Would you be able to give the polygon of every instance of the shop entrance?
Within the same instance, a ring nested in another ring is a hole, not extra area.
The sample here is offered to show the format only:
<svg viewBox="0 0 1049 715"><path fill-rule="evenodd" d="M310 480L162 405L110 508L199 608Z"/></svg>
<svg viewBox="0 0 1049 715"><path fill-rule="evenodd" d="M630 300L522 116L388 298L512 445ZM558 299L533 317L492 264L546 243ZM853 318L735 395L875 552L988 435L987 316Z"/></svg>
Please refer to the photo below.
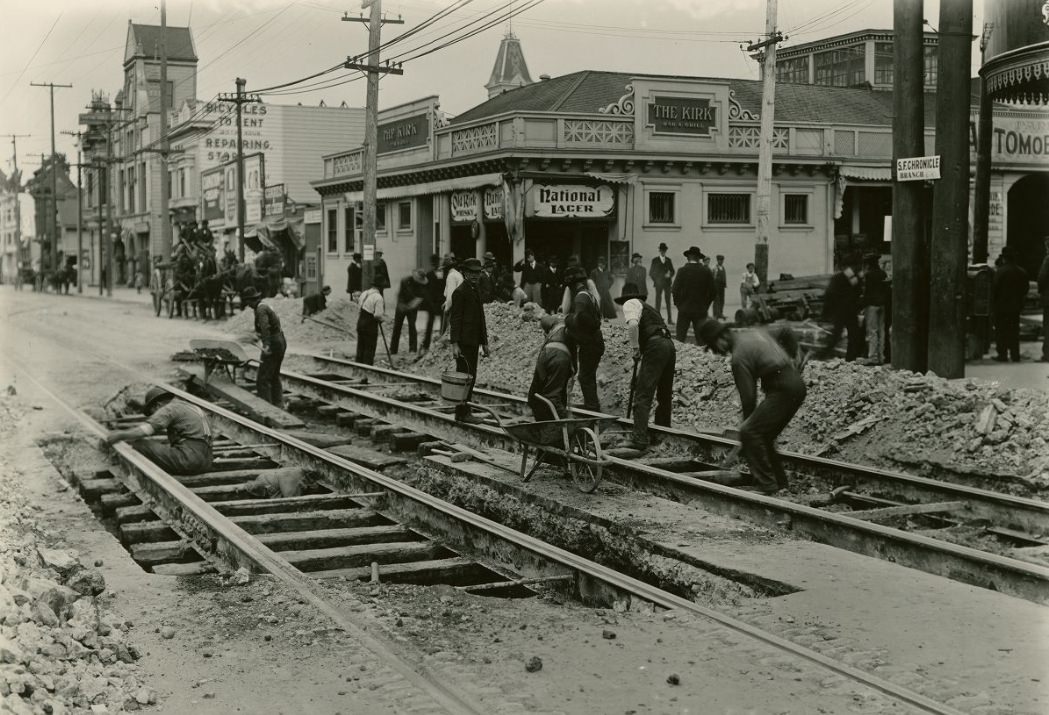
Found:
<svg viewBox="0 0 1049 715"><path fill-rule="evenodd" d="M508 266L512 264L512 247L506 231L505 224L501 221L494 221L490 222L485 222L486 250L492 252L500 266Z"/></svg>
<svg viewBox="0 0 1049 715"><path fill-rule="evenodd" d="M460 261L466 258L476 257L476 246L477 242L473 230L473 224L452 224L450 232L450 249L458 261Z"/></svg>
<svg viewBox="0 0 1049 715"><path fill-rule="evenodd" d="M607 261L609 227L609 223L604 221L582 221L578 220L556 221L545 221L533 219L525 221L525 248L533 250L539 260L545 260L555 255L563 266L570 255L578 255L584 267L589 270L596 266L597 258L604 257Z"/></svg>
<svg viewBox="0 0 1049 715"><path fill-rule="evenodd" d="M1007 222L1007 243L1016 253L1018 263L1032 279L1037 276L1044 254L1044 237L1049 235L1049 202L1045 201L1049 193L1049 173L1040 173L1026 176L1018 181L1008 192Z"/></svg>

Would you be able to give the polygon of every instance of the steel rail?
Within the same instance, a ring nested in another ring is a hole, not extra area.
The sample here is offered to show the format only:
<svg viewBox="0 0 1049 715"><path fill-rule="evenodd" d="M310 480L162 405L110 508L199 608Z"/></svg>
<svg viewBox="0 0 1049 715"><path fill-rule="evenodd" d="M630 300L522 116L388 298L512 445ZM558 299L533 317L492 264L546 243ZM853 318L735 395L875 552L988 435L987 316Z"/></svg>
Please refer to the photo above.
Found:
<svg viewBox="0 0 1049 715"><path fill-rule="evenodd" d="M715 622L734 631L813 663L923 711L945 715L961 715L956 709L914 691L858 669L717 611L700 605L481 516L291 436L258 424L207 401L166 385L170 392L208 411L210 417L220 425L220 431L237 438L267 438L277 444L275 457L282 463L296 463L326 476L339 486L363 482L387 490L386 508L393 506L398 519L438 529L445 538L467 547L482 543L487 558L498 556L522 570L531 572L528 577L550 579L575 573L578 592L584 598L603 600L625 594L667 609L677 609ZM493 539L500 542L493 554ZM376 504L372 507L381 512L383 505Z"/></svg>
<svg viewBox="0 0 1049 715"><path fill-rule="evenodd" d="M647 492L661 494L683 501L700 501L706 509L743 518L775 528L788 528L811 539L858 553L887 560L973 585L1000 591L1039 603L1049 604L1049 568L998 555L796 503L729 487L626 459L609 457L611 465L608 471L616 481ZM296 392L348 410L446 440L514 451L518 448L513 439L493 425L460 423L452 415L376 393L282 370L284 384Z"/></svg>
<svg viewBox="0 0 1049 715"><path fill-rule="evenodd" d="M1049 502L1042 501L904 473L782 450L781 455L789 470L801 476L817 478L836 486L863 486L876 494L887 493L899 498L925 502L965 501L969 519L986 519L998 525L1018 529L1032 534L1049 533ZM685 449L688 453L713 463L719 462L740 443L727 438L653 425L649 429L663 441ZM300 357L312 358L321 367L334 365L362 377L379 376L384 379L406 380L413 377L416 383L439 395L440 380L303 352ZM476 387L473 394L479 397L513 403L526 409L527 401L519 396ZM608 416L602 413L573 408L574 412L584 415ZM625 429L632 428L632 422L620 416L619 423Z"/></svg>

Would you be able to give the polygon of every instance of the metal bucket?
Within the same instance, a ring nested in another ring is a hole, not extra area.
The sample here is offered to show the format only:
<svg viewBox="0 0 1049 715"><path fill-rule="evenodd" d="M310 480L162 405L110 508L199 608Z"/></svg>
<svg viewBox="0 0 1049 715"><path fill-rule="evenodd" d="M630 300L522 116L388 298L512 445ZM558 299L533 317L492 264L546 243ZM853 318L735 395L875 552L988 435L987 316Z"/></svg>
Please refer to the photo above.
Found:
<svg viewBox="0 0 1049 715"><path fill-rule="evenodd" d="M458 403L465 402L469 395L475 378L471 374L454 371L447 371L442 374L441 381L441 397L446 400Z"/></svg>

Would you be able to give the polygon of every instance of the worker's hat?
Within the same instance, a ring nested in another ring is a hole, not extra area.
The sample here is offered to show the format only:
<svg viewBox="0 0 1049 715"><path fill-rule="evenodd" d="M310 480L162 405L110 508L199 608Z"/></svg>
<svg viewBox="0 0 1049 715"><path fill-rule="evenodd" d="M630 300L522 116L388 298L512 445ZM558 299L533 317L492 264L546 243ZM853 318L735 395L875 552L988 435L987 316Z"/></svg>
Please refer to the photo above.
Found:
<svg viewBox="0 0 1049 715"><path fill-rule="evenodd" d="M250 286L241 293L241 301L244 303L251 303L261 300L262 296L254 286Z"/></svg>
<svg viewBox="0 0 1049 715"><path fill-rule="evenodd" d="M615 302L621 305L631 299L645 299L648 294L641 293L636 284L627 282L624 285L620 296L614 299Z"/></svg>
<svg viewBox="0 0 1049 715"><path fill-rule="evenodd" d="M699 259L705 258L702 252L697 246L692 246L683 252L683 254L686 258L693 257L693 256Z"/></svg>
<svg viewBox="0 0 1049 715"><path fill-rule="evenodd" d="M716 348L716 343L719 337L725 332L730 330L729 326L709 317L700 324L698 332L700 340L705 344L712 349Z"/></svg>
<svg viewBox="0 0 1049 715"><path fill-rule="evenodd" d="M460 264L460 270L467 272L480 272L482 268L481 262L475 258L467 258Z"/></svg>
<svg viewBox="0 0 1049 715"><path fill-rule="evenodd" d="M155 402L166 397L171 397L172 395L164 389L158 386L153 386L146 392L143 403L143 409L147 411L153 406Z"/></svg>

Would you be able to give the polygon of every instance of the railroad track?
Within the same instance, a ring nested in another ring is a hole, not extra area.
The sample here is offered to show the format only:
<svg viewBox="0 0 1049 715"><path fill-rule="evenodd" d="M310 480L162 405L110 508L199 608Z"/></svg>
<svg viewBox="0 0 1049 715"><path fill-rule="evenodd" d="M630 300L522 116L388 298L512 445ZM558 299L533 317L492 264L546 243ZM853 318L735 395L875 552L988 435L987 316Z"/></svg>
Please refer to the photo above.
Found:
<svg viewBox="0 0 1049 715"><path fill-rule="evenodd" d="M146 524L155 539L175 535L213 566L224 571L247 570L268 573L282 581L413 682L450 713L480 713L486 711L466 693L430 674L425 667L389 650L331 603L318 587L316 577L365 577L364 570L322 568L304 571L317 564L329 565L330 554L314 554L316 560L299 556L308 550L278 551L280 544L266 543L268 534L277 534L291 541L303 538L302 532L279 530L272 519L249 520L258 516L289 520L282 528L299 529L298 517L323 511L343 529L350 529L343 520L369 512L392 521L400 539L411 531L422 541L446 549L461 549L460 564L473 563L485 573L502 574L500 582L473 584L476 589L559 583L583 600L601 605L621 601L636 607L641 602L711 620L773 648L807 660L923 712L957 715L959 710L756 627L486 519L303 440L265 426L190 393L165 385L169 392L206 410L217 438L220 468L201 479L168 475L126 443L112 447L115 464L106 480L115 479L120 484L86 484L100 497L109 495L111 509L125 517L121 524ZM328 493L265 500L229 499L229 488L253 474L288 469L306 469ZM29 378L78 419L90 436L102 437L105 427L75 410L35 379ZM494 564L513 564L514 574L503 568ZM275 530L254 528L266 521ZM381 569L386 576L397 572ZM328 509L318 509L323 500Z"/></svg>
<svg viewBox="0 0 1049 715"><path fill-rule="evenodd" d="M613 457L605 478L627 486L683 501L699 501L706 510L743 518L771 528L784 529L817 541L1042 603L1049 603L1049 567L930 536L943 529L966 529L1003 540L1003 551L1011 546L1036 547L1049 543L1049 503L926 478L785 452L784 462L797 484L817 486L835 495L826 508L816 508L807 497L773 498L724 486L697 477L697 473L712 469L737 445L729 439L657 427L652 428L666 451L682 455L671 459L638 460ZM517 449L512 440L493 424L456 423L449 407L439 401L440 382L429 378L322 356L299 356L307 365L303 372L283 371L285 390L357 417L374 420L373 425L412 440L425 441L427 436L448 442L504 451ZM509 414L528 414L523 398L478 388L474 400ZM909 531L892 525L918 521L920 531ZM430 459L454 470L453 460L438 456Z"/></svg>

